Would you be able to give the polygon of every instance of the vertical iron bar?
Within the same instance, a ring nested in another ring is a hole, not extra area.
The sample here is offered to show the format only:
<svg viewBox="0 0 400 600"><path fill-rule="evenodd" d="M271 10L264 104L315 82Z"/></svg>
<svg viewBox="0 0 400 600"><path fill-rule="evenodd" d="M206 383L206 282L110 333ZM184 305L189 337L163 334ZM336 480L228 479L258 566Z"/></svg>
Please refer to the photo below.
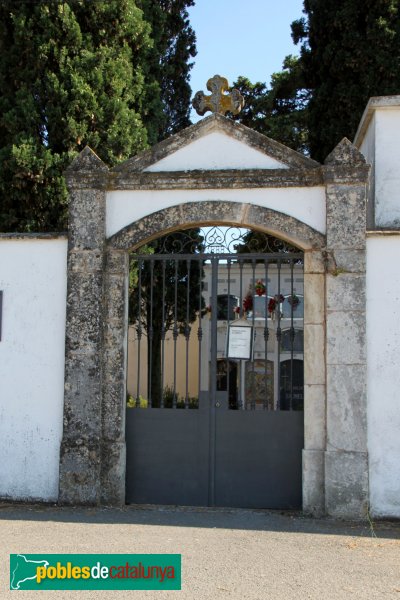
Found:
<svg viewBox="0 0 400 600"><path fill-rule="evenodd" d="M217 304L218 282L218 257L213 256L211 260L212 267L211 290L211 346L210 385L210 400L209 429L210 433L209 472L209 506L215 506L215 476L216 444L216 387L217 365Z"/></svg>
<svg viewBox="0 0 400 600"><path fill-rule="evenodd" d="M142 290L142 271L143 261L138 259L138 310L137 341L137 386L136 403L136 407L140 407L140 378L141 356L141 343L142 333L141 318Z"/></svg>
<svg viewBox="0 0 400 600"><path fill-rule="evenodd" d="M242 319L244 315L244 311L243 302L244 301L243 294L243 259L239 259L239 277L240 281L239 286L239 293L240 311L239 315ZM244 399L242 396L242 390L244 389L243 374L242 364L242 360L238 361L239 373L239 392L238 405L238 409L244 409L245 407Z"/></svg>
<svg viewBox="0 0 400 600"><path fill-rule="evenodd" d="M172 408L176 408L177 402L176 386L177 372L177 340L179 332L178 329L178 315L177 311L178 295L178 259L175 259L174 290L174 325L173 329L174 351L174 356L173 379L173 393Z"/></svg>
<svg viewBox="0 0 400 600"><path fill-rule="evenodd" d="M252 292L253 309L252 312L252 328L251 333L252 337L251 344L251 354L250 359L252 366L251 391L250 409L254 411L256 407L255 388L255 338L256 334L255 329L255 306L256 300L255 283L255 279L256 261L253 257L252 262L252 286L251 284Z"/></svg>
<svg viewBox="0 0 400 600"><path fill-rule="evenodd" d="M264 368L264 382L265 387L264 406L264 410L268 408L268 339L269 335L268 324L268 259L264 259L265 281L265 296L264 319L264 351L265 355L264 357L265 361Z"/></svg>
<svg viewBox="0 0 400 600"><path fill-rule="evenodd" d="M188 258L186 262L187 266L187 284L186 307L186 321L185 326L186 348L186 385L185 404L185 408L189 408L189 396L188 392L189 380L189 350L190 328L189 323L190 315L189 311L190 291L190 276L191 262Z"/></svg>
<svg viewBox="0 0 400 600"><path fill-rule="evenodd" d="M290 408L289 406L290 411L293 410L293 371L294 363L293 365L294 357L294 341L295 337L294 320L294 308L293 297L294 291L293 280L294 276L293 267L293 258L290 261L291 285L291 317L290 338L291 348L290 371L290 383L291 387L290 396Z"/></svg>
<svg viewBox="0 0 400 600"><path fill-rule="evenodd" d="M150 323L148 335L149 353L149 362L148 369L149 367L148 396L149 406L153 408L152 393L152 385L153 367L152 363L153 353L153 342L154 338L153 323L153 298L154 276L154 260L150 258Z"/></svg>
<svg viewBox="0 0 400 600"><path fill-rule="evenodd" d="M199 296L198 319L198 330L197 334L198 340L198 408L200 408L201 388L202 364L202 338L203 336L202 319L202 261L200 258L198 261L199 269Z"/></svg>
<svg viewBox="0 0 400 600"><path fill-rule="evenodd" d="M240 303L240 315L239 315L242 319L244 311L243 302L244 298L243 297L243 283L242 279L243 271L243 259L239 259L239 269L240 285L239 289Z"/></svg>
<svg viewBox="0 0 400 600"><path fill-rule="evenodd" d="M228 354L229 343L230 325L230 321L234 318L231 314L232 309L231 304L231 299L230 295L231 287L231 280L230 282L231 274L231 259L227 259L227 268L228 286L227 290L228 296L227 317L226 350L226 365L227 381L226 388L227 392L228 410L230 409L229 394L230 396L230 362Z"/></svg>
<svg viewBox="0 0 400 600"><path fill-rule="evenodd" d="M160 402L161 408L164 408L164 380L165 358L165 339L166 335L165 318L165 300L166 288L165 284L166 268L166 263L165 258L162 262L162 321L161 340L162 338L161 347L161 373L160 388Z"/></svg>
<svg viewBox="0 0 400 600"><path fill-rule="evenodd" d="M280 306L281 284L281 260L279 257L277 261L278 277L278 285L276 306L277 326L276 334L277 344L277 381L278 379L277 387L278 385L277 394L277 410L280 410L281 398L280 399L281 391L281 373L280 356L281 348L280 350L281 336L281 313Z"/></svg>

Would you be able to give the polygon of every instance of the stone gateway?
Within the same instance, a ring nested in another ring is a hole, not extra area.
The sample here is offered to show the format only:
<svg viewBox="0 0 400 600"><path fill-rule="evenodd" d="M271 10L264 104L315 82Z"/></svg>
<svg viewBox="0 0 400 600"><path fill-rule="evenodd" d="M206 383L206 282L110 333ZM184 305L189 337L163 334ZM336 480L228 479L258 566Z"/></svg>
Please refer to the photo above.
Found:
<svg viewBox="0 0 400 600"><path fill-rule="evenodd" d="M0 236L0 289L3 293L2 339L0 345L1 400L0 453L9 458L13 441L12 428L18 413L25 417L13 431L19 435L11 463L0 466L0 495L4 497L57 500L61 503L123 505L126 497L126 423L129 253L164 235L196 227L235 226L269 234L297 247L304 256L304 437L301 473L303 510L308 513L361 518L369 511L374 515L400 516L400 446L396 432L400 421L400 408L395 398L400 376L394 365L400 349L392 330L399 313L395 300L400 291L395 258L400 247L397 208L398 189L400 144L394 132L400 129L400 97L371 99L354 144L344 138L321 165L217 113L111 170L88 147L73 161L66 174L70 196L68 246L65 237ZM20 278L26 275L24 258L34 247L35 259L37 295L31 310L57 324L45 348L38 337L30 352L38 352L32 361L20 361L26 339L32 338L29 322L19 329L14 324L19 317ZM45 392L31 390L46 415L39 428L39 454L47 452L48 464L40 481L29 475L24 458L35 445L35 435L27 436L36 417L35 402L26 410L22 393L15 389L12 377L31 382L33 377L45 381ZM59 358L65 335L65 392L63 397L61 372L51 381L46 368L55 352ZM385 149L385 138L390 139L390 153ZM45 274L51 272L52 292ZM6 264L21 265L11 271Z"/></svg>

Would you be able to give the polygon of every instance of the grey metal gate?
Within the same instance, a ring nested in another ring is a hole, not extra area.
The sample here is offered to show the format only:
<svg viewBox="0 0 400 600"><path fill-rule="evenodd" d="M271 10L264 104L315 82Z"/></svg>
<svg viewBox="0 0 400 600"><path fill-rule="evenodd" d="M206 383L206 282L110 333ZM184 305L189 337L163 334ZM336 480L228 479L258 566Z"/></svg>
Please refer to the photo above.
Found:
<svg viewBox="0 0 400 600"><path fill-rule="evenodd" d="M194 230L170 235L139 251L131 260L130 316L131 326L128 387L129 393L126 417L127 464L126 498L128 503L143 503L266 508L301 508L301 454L303 446L303 258L301 253L284 243L262 234L215 227L206 231Z"/></svg>

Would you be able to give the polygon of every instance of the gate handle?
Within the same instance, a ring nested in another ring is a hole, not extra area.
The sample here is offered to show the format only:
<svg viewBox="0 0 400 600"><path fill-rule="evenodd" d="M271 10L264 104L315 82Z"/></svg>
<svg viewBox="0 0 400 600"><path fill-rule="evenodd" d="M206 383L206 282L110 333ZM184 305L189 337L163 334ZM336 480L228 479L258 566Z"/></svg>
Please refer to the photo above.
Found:
<svg viewBox="0 0 400 600"><path fill-rule="evenodd" d="M220 406L220 402L216 402L215 406L217 407L215 408L219 408Z"/></svg>

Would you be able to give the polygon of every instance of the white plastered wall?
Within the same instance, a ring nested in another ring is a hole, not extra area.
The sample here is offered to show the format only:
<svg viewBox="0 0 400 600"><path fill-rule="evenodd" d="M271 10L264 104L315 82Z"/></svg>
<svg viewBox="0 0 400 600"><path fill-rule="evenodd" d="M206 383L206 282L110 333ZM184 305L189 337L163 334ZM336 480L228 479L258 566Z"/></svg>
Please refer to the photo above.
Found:
<svg viewBox="0 0 400 600"><path fill-rule="evenodd" d="M400 517L400 358L399 316L400 296L400 234L396 235L372 236L367 239L367 374L368 404L368 438L370 485L370 503L371 511L374 516L383 516Z"/></svg>
<svg viewBox="0 0 400 600"><path fill-rule="evenodd" d="M384 96L374 98L370 100L362 118L355 140L355 144L361 151L372 166L371 196L375 203L375 228L400 228L400 96Z"/></svg>
<svg viewBox="0 0 400 600"><path fill-rule="evenodd" d="M375 176L375 221L377 227L400 227L400 105L397 110L393 109L389 110L378 110L375 115L376 123Z"/></svg>
<svg viewBox="0 0 400 600"><path fill-rule="evenodd" d="M0 497L17 499L58 500L59 455L62 432L64 379L67 243L66 238L52 239L4 239L0 240L0 288L3 292L2 338L0 342Z"/></svg>
<svg viewBox="0 0 400 600"><path fill-rule="evenodd" d="M240 203L247 203L272 209L294 217L324 234L326 229L325 188L320 187L248 189L244 190L238 189L212 190L208 189L200 190L157 190L153 191L135 190L130 191L124 190L111 191L107 193L106 236L111 236L126 226L148 215L163 209L188 202L215 201L228 201Z"/></svg>

